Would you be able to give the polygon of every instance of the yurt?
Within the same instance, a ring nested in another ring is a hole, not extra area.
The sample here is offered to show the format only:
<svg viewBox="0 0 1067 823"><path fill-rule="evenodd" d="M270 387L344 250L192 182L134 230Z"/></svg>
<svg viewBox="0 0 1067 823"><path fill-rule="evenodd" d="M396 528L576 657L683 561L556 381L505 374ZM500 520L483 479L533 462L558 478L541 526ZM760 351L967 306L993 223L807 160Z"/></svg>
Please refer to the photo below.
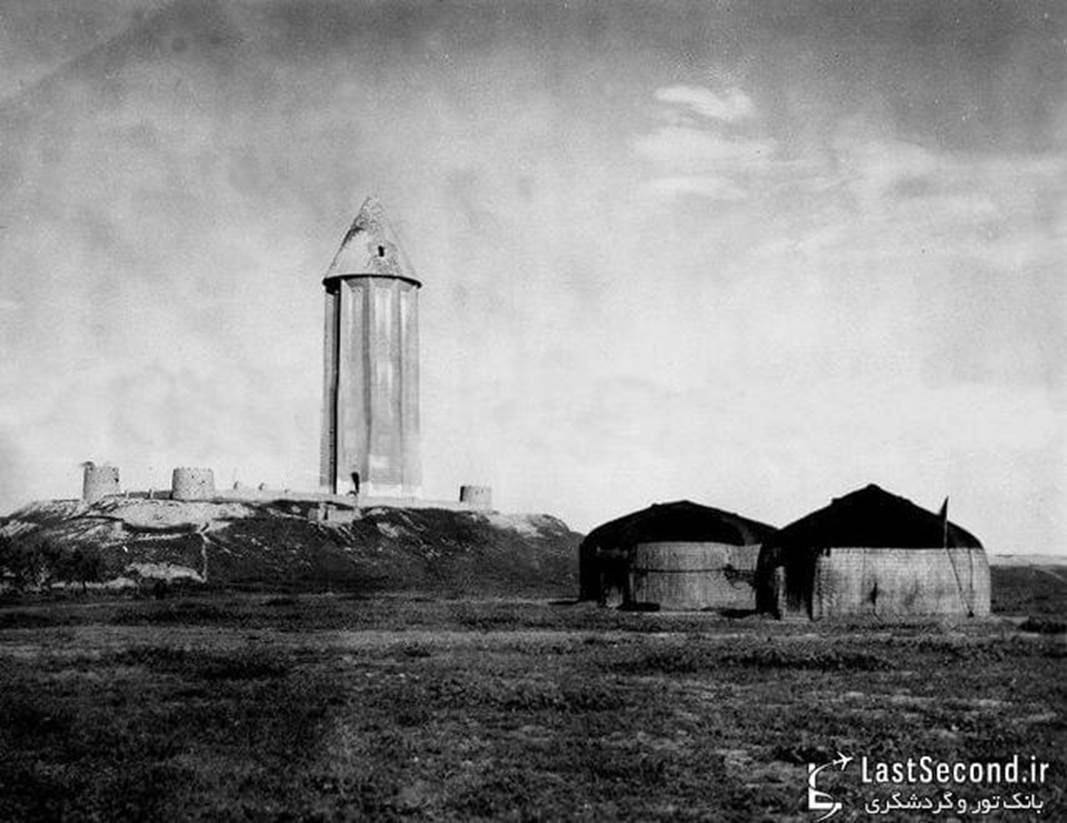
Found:
<svg viewBox="0 0 1067 823"><path fill-rule="evenodd" d="M761 542L775 532L774 527L728 512L684 500L657 504L606 523L592 530L580 545L580 598L607 604L675 610L726 609L753 610L755 606L753 580Z"/></svg>
<svg viewBox="0 0 1067 823"><path fill-rule="evenodd" d="M839 615L902 616L986 616L990 610L990 572L985 552L977 538L945 518L872 484L832 501L830 505L812 513L781 529L761 547L756 578L758 610L782 617L797 616L815 619Z"/></svg>

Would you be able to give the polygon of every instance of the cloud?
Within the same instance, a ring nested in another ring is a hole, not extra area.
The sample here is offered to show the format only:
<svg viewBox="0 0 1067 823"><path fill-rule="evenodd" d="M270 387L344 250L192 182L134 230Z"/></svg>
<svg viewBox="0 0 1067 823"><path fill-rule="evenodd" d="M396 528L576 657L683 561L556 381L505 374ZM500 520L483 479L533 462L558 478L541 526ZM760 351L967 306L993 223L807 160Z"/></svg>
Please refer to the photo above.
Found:
<svg viewBox="0 0 1067 823"><path fill-rule="evenodd" d="M653 181L648 187L655 193L669 197L680 195L698 195L712 200L731 201L743 200L748 196L740 186L725 178L712 175L694 175L692 176L678 176L659 178Z"/></svg>
<svg viewBox="0 0 1067 823"><path fill-rule="evenodd" d="M752 117L756 114L751 98L738 88L730 88L721 94L717 94L706 87L685 85L675 85L658 89L654 96L661 102L684 106L694 113L710 119L731 123Z"/></svg>
<svg viewBox="0 0 1067 823"><path fill-rule="evenodd" d="M666 105L658 111L667 124L633 138L631 145L636 156L652 163L657 177L647 184L646 189L666 199L689 195L717 201L742 201L750 197L753 175L770 169L778 143L769 137L751 133L751 127L739 132L739 122L755 118L756 110L750 97L742 90L733 88L717 93L705 87L693 85L674 85L659 88L654 93L655 100Z"/></svg>
<svg viewBox="0 0 1067 823"><path fill-rule="evenodd" d="M736 171L758 165L765 165L776 148L775 142L770 139L731 138L698 128L667 126L633 141L636 152L663 169L676 169L682 171L693 171L726 168Z"/></svg>
<svg viewBox="0 0 1067 823"><path fill-rule="evenodd" d="M875 137L857 134L846 125L838 133L833 142L833 150L845 183L863 203L872 203L884 198L895 200L920 197L934 192L936 175L944 168L945 158L921 146L902 140L879 136Z"/></svg>

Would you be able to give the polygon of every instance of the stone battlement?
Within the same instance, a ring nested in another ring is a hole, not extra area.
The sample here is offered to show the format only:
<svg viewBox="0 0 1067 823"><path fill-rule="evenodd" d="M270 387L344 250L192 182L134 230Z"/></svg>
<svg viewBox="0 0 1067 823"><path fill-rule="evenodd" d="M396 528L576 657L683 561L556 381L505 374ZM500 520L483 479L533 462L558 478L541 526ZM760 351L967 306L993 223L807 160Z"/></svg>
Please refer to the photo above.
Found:
<svg viewBox="0 0 1067 823"><path fill-rule="evenodd" d="M314 519L330 521L353 520L357 511L374 508L441 509L452 511L491 511L491 487L462 485L459 500L436 500L417 497L403 497L344 494L298 491L236 485L230 489L215 489L213 469L207 468L179 467L173 470L171 490L120 490L118 467L96 466L87 462L84 473L82 500L87 503L94 503L106 497L116 496L179 501L249 502L281 500L319 504L311 514Z"/></svg>
<svg viewBox="0 0 1067 823"><path fill-rule="evenodd" d="M221 500L247 501L286 500L297 502L320 502L335 506L365 509L378 507L426 509L430 508L457 511L468 511L489 510L490 506L478 501L437 500L412 497L383 497L349 494L345 495L320 492L307 492L290 490L239 488L216 491L214 498Z"/></svg>
<svg viewBox="0 0 1067 823"><path fill-rule="evenodd" d="M209 468L179 467L173 470L172 477L171 498L175 500L202 500L209 499L215 496L215 486L213 470Z"/></svg>
<svg viewBox="0 0 1067 823"><path fill-rule="evenodd" d="M120 494L120 488L119 471L117 467L108 465L97 466L90 461L84 464L82 499L90 503L95 502L105 497Z"/></svg>

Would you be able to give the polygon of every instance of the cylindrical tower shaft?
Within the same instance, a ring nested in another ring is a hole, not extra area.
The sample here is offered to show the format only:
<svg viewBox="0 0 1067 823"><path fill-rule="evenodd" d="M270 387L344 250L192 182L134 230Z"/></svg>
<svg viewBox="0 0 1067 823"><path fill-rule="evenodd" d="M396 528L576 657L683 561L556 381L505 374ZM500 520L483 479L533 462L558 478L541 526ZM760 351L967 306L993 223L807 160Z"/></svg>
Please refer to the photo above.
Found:
<svg viewBox="0 0 1067 823"><path fill-rule="evenodd" d="M376 201L368 199L346 236L324 280L325 289L324 406L322 426L321 479L324 489L336 493L354 490L365 496L418 497L422 480L419 443L418 298L419 281L414 278Z"/></svg>

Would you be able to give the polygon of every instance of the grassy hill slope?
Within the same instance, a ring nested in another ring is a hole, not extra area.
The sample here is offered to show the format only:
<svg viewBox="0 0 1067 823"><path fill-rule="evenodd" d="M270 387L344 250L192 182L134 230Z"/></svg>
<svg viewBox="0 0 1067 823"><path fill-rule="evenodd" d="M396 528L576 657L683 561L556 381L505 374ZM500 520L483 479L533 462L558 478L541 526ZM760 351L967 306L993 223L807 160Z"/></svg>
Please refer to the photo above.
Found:
<svg viewBox="0 0 1067 823"><path fill-rule="evenodd" d="M0 580L24 588L52 581L123 583L140 579L178 579L211 585L301 589L424 590L470 593L574 592L577 585L577 546L580 536L555 517L425 509L369 508L351 523L317 522L307 518L314 503L288 500L265 502L204 502L111 498L89 506L74 500L33 503L0 522Z"/></svg>

